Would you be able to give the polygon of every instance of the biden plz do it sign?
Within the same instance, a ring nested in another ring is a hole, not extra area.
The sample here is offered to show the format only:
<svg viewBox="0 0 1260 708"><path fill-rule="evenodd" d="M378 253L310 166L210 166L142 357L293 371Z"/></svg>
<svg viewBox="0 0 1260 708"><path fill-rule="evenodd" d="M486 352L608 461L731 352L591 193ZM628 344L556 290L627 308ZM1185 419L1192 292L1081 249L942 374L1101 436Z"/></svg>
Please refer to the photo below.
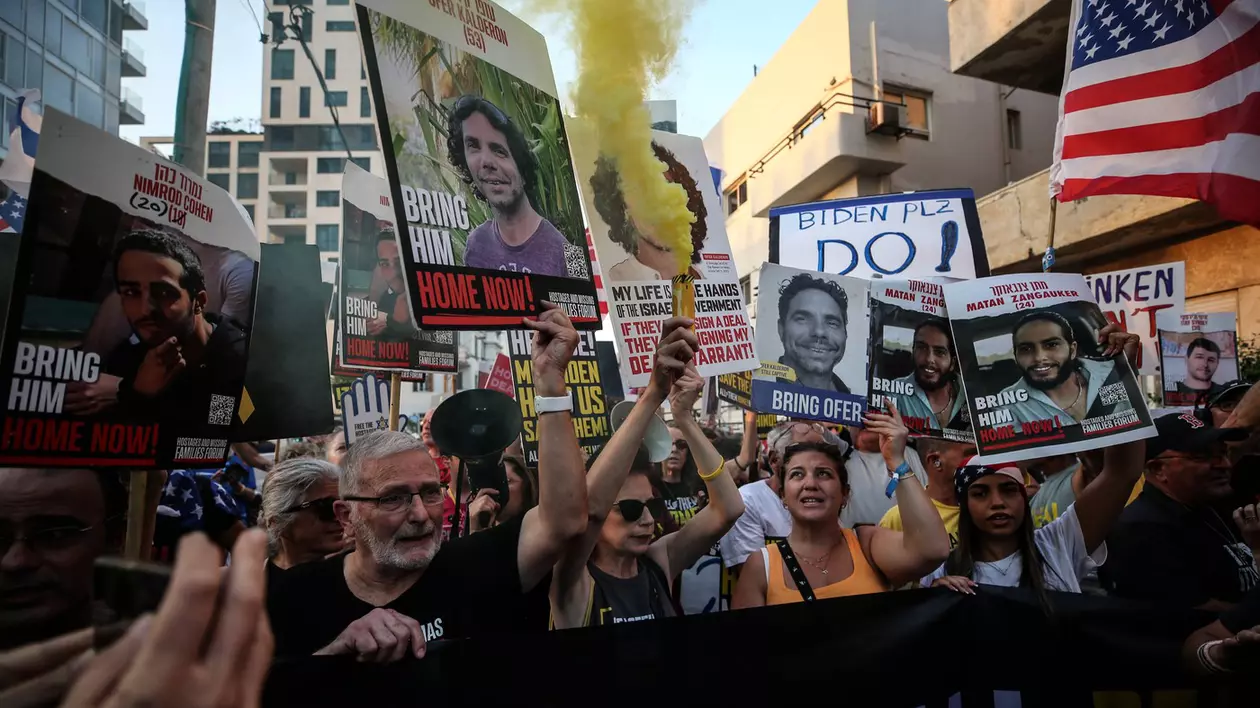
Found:
<svg viewBox="0 0 1260 708"><path fill-rule="evenodd" d="M929 279L971 279L988 275L989 270L973 194L969 189L916 192L820 202L771 209L770 261L791 267L862 278Z"/></svg>

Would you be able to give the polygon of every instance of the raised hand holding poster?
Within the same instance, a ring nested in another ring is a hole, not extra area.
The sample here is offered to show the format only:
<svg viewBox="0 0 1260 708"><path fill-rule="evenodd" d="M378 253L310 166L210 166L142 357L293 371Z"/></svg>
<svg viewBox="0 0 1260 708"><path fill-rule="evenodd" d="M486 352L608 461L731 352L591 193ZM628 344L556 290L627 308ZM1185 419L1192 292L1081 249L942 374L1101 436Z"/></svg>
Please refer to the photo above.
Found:
<svg viewBox="0 0 1260 708"><path fill-rule="evenodd" d="M396 229L388 182L347 161L342 181L342 205L343 215L339 296L340 327L343 333L342 363L345 368L408 372L424 371L449 373L457 370L457 346L453 331L433 330L423 331L415 329L406 293L401 256L402 246ZM409 187L404 187L404 195L416 193Z"/></svg>
<svg viewBox="0 0 1260 708"><path fill-rule="evenodd" d="M543 300L558 303L578 329L599 329L599 315L575 178L546 44L540 34L489 0L472 3L359 0L358 21L398 224L409 225L400 240L405 286L419 328L485 329L521 326L522 317L538 315Z"/></svg>
<svg viewBox="0 0 1260 708"><path fill-rule="evenodd" d="M943 289L959 358L964 391L972 411L972 424L979 452L986 462L998 463L1104 447L1156 435L1147 406L1132 369L1122 354L1104 358L1098 332L1109 323L1093 299L1082 275L1045 273L1000 276L945 285Z"/></svg>
<svg viewBox="0 0 1260 708"><path fill-rule="evenodd" d="M970 412L966 404L959 375L958 356L944 302L942 286L937 283L916 280L906 281L877 280L871 283L871 365L870 406L887 410L887 400L894 402L911 434L941 438L961 442L972 442Z"/></svg>
<svg viewBox="0 0 1260 708"><path fill-rule="evenodd" d="M678 269L676 256L656 234L643 232L630 216L616 163L598 153L590 125L576 119L570 122L585 209L591 220L591 238L600 261L607 269L603 281L625 380L630 387L646 386L650 378L651 363L663 321L673 313L671 279ZM652 149L669 183L680 185L687 195L687 206L694 218L690 231L692 251L688 273L694 279L696 330L700 345L694 361L701 376L708 377L755 369L757 359L743 293L727 238L720 199L711 178L701 139L653 130Z"/></svg>
<svg viewBox="0 0 1260 708"><path fill-rule="evenodd" d="M973 193L968 188L883 195L786 206L771 209L770 261L793 267L861 278L895 277L899 279L958 280L988 275L989 269Z"/></svg>
<svg viewBox="0 0 1260 708"><path fill-rule="evenodd" d="M791 268L767 263L760 270L758 313L762 313L756 340L761 364L751 383L752 408L759 412L859 426L867 406L869 314L868 303L870 281Z"/></svg>
<svg viewBox="0 0 1260 708"><path fill-rule="evenodd" d="M1178 315L1184 311L1186 286L1185 262L1175 262L1123 270L1085 275L1087 284L1100 308L1108 318L1130 332L1138 335L1142 339L1139 373L1143 375L1158 375L1161 371L1156 316L1163 313Z"/></svg>
<svg viewBox="0 0 1260 708"><path fill-rule="evenodd" d="M244 385L260 246L243 208L221 189L157 155L48 108L45 113L17 265L0 372L5 407L0 438L0 465L159 468L215 466L223 461Z"/></svg>
<svg viewBox="0 0 1260 708"><path fill-rule="evenodd" d="M1240 379L1237 354L1236 315L1232 313L1193 313L1177 314L1161 312L1157 317L1158 335L1161 356L1164 405L1170 407L1206 404L1212 396L1224 390L1225 384Z"/></svg>

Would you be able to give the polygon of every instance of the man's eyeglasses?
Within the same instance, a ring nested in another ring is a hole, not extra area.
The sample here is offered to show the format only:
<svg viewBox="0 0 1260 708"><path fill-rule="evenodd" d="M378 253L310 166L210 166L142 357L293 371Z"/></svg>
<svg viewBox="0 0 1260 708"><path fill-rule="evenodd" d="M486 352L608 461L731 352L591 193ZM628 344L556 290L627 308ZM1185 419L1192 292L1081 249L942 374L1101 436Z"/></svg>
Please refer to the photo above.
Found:
<svg viewBox="0 0 1260 708"><path fill-rule="evenodd" d="M302 503L286 509L284 513L292 513L305 510L313 510L320 521L331 522L336 520L334 508L335 497L326 497Z"/></svg>
<svg viewBox="0 0 1260 708"><path fill-rule="evenodd" d="M372 503L383 512L392 513L411 507L415 497L420 496L423 504L428 505L440 504L442 500L442 492L439 486L431 489L413 492L401 492L378 497L350 496L343 497L344 501L363 502Z"/></svg>
<svg viewBox="0 0 1260 708"><path fill-rule="evenodd" d="M614 504L619 513L626 521L634 522L640 519L644 509L648 510L653 519L660 519L664 517L665 510L664 501L658 498L653 498L645 501L630 499L620 500Z"/></svg>
<svg viewBox="0 0 1260 708"><path fill-rule="evenodd" d="M17 541L21 541L30 549L36 552L44 552L62 550L72 545L94 527L89 525L81 527L75 526L67 526L33 529L20 534L15 532L12 528L0 528L0 556L4 555Z"/></svg>

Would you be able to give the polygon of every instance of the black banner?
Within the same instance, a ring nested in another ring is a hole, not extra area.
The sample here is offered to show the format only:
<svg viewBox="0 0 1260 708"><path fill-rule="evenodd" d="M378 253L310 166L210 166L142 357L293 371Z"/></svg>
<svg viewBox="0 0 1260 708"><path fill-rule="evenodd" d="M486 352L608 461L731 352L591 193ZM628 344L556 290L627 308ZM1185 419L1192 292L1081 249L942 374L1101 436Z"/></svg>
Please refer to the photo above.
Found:
<svg viewBox="0 0 1260 708"><path fill-rule="evenodd" d="M587 454L592 454L612 437L608 411L609 407L602 384L594 332L579 332L579 343L565 373L565 380L573 398L572 420L578 443ZM534 385L531 352L532 332L508 332L512 376L516 391L516 399L521 408L523 427L521 438L526 464L531 467L538 467L537 414L534 407Z"/></svg>
<svg viewBox="0 0 1260 708"><path fill-rule="evenodd" d="M652 705L674 696L688 705L744 706L816 695L821 705L941 708L1171 706L1213 706L1211 691L1195 692L1195 683L1181 669L1178 650L1188 633L1212 620L1205 612L1158 609L1108 598L1052 593L1053 614L1049 617L1028 591L984 587L971 597L941 589L889 593L596 628L435 643L424 660L377 666L320 657L272 666L263 705L366 705L427 705L484 705L498 690L486 685L487 670L492 672L494 686L510 687L519 705Z"/></svg>

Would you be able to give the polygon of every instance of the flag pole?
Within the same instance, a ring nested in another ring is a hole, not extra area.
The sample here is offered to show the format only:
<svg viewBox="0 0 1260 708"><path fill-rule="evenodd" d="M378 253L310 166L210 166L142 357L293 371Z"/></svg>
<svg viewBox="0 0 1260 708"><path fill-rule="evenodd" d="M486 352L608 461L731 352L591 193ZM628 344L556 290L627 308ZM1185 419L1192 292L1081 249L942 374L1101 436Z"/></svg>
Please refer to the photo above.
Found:
<svg viewBox="0 0 1260 708"><path fill-rule="evenodd" d="M1048 235L1048 245L1042 259L1042 264L1043 272L1050 272L1055 263L1055 250L1054 246L1057 214L1057 208L1058 200L1051 196L1049 216Z"/></svg>
<svg viewBox="0 0 1260 708"><path fill-rule="evenodd" d="M392 371L391 376L390 403L390 412L389 429L396 432L399 428L398 421L400 407L401 381L401 373Z"/></svg>

